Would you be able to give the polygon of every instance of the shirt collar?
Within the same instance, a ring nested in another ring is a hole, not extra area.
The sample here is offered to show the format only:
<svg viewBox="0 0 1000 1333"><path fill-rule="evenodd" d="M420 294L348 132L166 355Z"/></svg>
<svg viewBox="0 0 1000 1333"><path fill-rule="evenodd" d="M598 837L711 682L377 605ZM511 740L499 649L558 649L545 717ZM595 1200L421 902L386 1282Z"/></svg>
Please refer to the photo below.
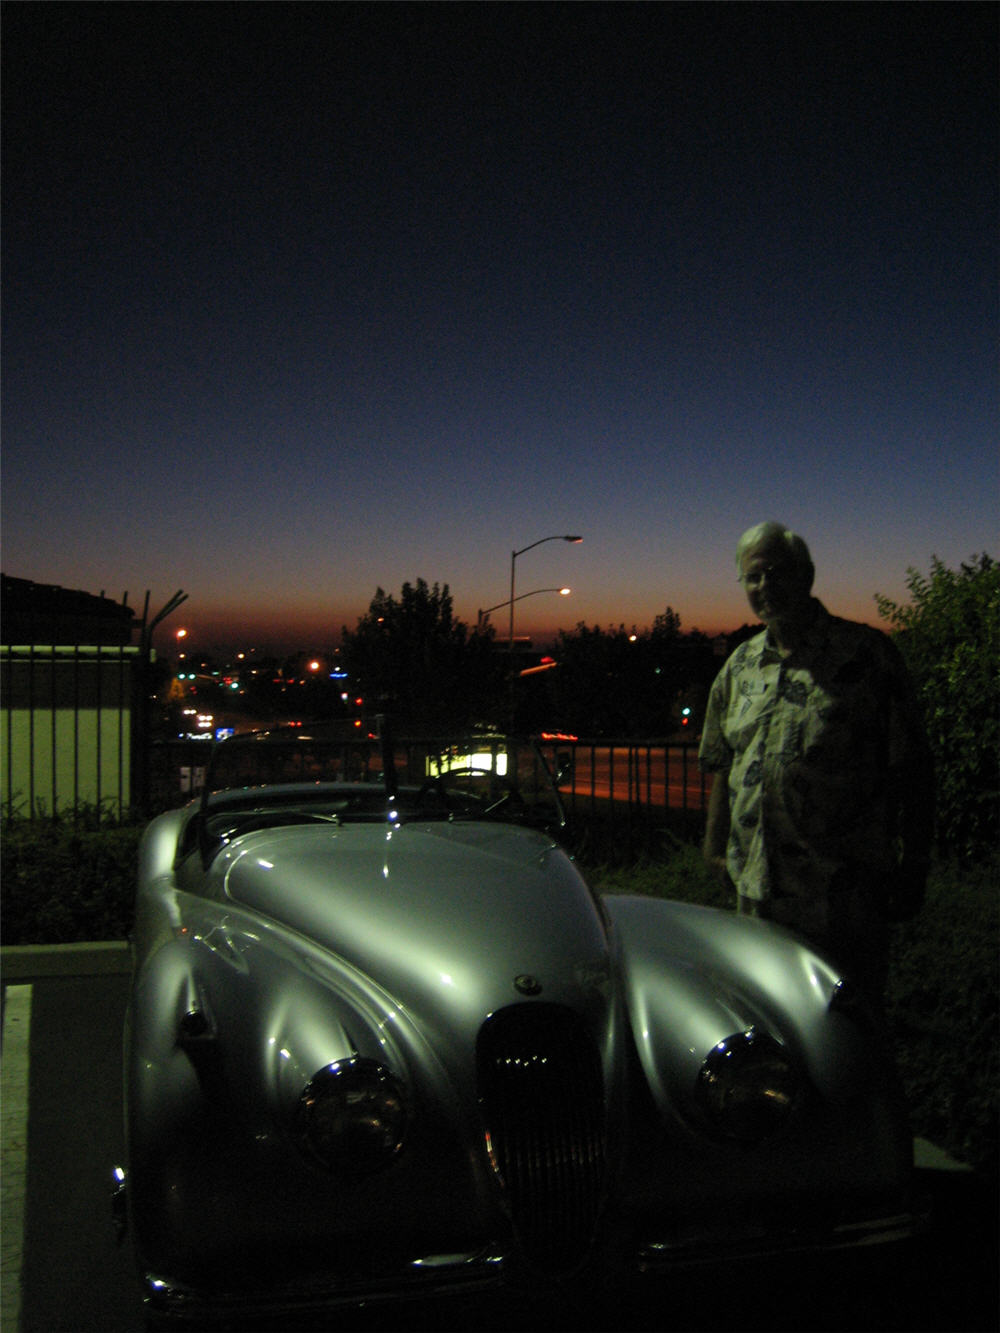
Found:
<svg viewBox="0 0 1000 1333"><path fill-rule="evenodd" d="M827 641L829 628L832 618L822 603L816 597L811 597L809 614L800 631L800 641L792 656L797 656L802 653L809 654ZM768 627L764 628L762 657L769 658L777 658L781 657Z"/></svg>

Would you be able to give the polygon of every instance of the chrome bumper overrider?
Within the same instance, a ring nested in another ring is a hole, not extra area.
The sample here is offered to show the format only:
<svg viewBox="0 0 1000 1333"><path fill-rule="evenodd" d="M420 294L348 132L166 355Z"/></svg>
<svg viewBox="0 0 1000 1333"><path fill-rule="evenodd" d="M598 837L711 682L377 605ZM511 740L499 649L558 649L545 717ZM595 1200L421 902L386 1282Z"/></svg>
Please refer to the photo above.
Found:
<svg viewBox="0 0 1000 1333"><path fill-rule="evenodd" d="M433 1255L415 1260L394 1274L378 1278L338 1278L308 1286L291 1286L264 1291L205 1292L150 1272L142 1275L147 1309L181 1323L240 1318L247 1320L292 1314L306 1315L328 1309L445 1295L449 1293L474 1291L498 1285L501 1279L502 1257L490 1251L464 1255Z"/></svg>
<svg viewBox="0 0 1000 1333"><path fill-rule="evenodd" d="M698 1233L674 1234L667 1238L646 1241L640 1248L638 1256L639 1271L651 1273L689 1265L729 1262L795 1253L820 1252L900 1242L919 1234L926 1229L929 1220L925 1212L903 1211L894 1214L831 1225L776 1227L764 1227L725 1234L715 1231L708 1237L702 1229Z"/></svg>

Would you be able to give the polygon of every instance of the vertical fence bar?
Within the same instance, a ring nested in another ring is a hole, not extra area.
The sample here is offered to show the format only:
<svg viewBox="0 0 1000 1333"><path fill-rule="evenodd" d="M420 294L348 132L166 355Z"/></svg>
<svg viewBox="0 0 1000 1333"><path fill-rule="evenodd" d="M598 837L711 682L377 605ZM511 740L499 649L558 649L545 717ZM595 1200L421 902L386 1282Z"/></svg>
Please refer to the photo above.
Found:
<svg viewBox="0 0 1000 1333"><path fill-rule="evenodd" d="M626 813L626 840L629 856L633 854L634 840L634 821L635 803L639 790L637 767L637 755L635 746L629 741L627 748L628 797Z"/></svg>
<svg viewBox="0 0 1000 1333"><path fill-rule="evenodd" d="M78 641L73 644L73 653L71 661L72 675L71 697L72 701L72 725L73 747L72 771L73 791L73 808L78 810L80 803L80 704L81 700L80 681L80 645Z"/></svg>
<svg viewBox="0 0 1000 1333"><path fill-rule="evenodd" d="M118 784L116 815L116 822L120 820L124 805L125 785L125 745L126 657L123 643L118 644L118 753L117 774Z"/></svg>
<svg viewBox="0 0 1000 1333"><path fill-rule="evenodd" d="M129 753L130 759L130 809L148 815L150 811L153 776L153 754L150 722L152 705L150 697L151 683L151 642L147 631L150 593L146 591L142 617L139 623L139 647L135 668L135 677L130 684L130 696L132 712Z"/></svg>
<svg viewBox="0 0 1000 1333"><path fill-rule="evenodd" d="M103 666L101 644L96 644L96 667L95 726L96 778L95 782L96 800L96 808L100 810L103 797L102 793L103 765L103 718L102 714L103 682Z"/></svg>
<svg viewBox="0 0 1000 1333"><path fill-rule="evenodd" d="M35 781L35 654L34 631L32 631L28 660L29 664L28 677L28 780L29 810L34 818L36 804Z"/></svg>
<svg viewBox="0 0 1000 1333"><path fill-rule="evenodd" d="M58 748L57 741L58 707L56 671L57 661L57 648L54 633L49 648L49 661L48 665L49 675L49 767L50 779L49 783L50 809L53 816L58 813L58 787L57 768Z"/></svg>
<svg viewBox="0 0 1000 1333"><path fill-rule="evenodd" d="M3 696L5 713L7 742L5 760L5 774L7 797L7 818L13 817L13 695L14 677L11 645L8 644L0 666L2 673L0 680L0 690Z"/></svg>

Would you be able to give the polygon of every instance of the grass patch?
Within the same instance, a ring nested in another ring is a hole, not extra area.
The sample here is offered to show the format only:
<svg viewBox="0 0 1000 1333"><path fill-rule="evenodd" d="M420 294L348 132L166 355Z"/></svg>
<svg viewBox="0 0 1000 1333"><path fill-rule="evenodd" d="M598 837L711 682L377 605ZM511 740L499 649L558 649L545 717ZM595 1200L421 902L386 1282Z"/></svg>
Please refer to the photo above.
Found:
<svg viewBox="0 0 1000 1333"><path fill-rule="evenodd" d="M917 1132L995 1179L998 1169L998 1124L1000 1120L1000 952L1000 854L973 861L942 861L935 865L929 880L927 901L919 917L895 930L888 999L899 1065Z"/></svg>
<svg viewBox="0 0 1000 1333"><path fill-rule="evenodd" d="M646 856L633 865L583 865L588 881L596 891L602 894L626 894L664 898L721 908L734 908L733 896L706 867L699 849L692 843L670 838L663 857Z"/></svg>

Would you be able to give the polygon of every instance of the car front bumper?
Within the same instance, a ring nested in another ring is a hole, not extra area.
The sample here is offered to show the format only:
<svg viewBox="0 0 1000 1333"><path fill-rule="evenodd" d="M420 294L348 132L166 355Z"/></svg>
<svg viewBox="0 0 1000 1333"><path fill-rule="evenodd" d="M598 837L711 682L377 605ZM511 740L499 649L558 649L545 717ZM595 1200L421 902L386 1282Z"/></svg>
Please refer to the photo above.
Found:
<svg viewBox="0 0 1000 1333"><path fill-rule="evenodd" d="M495 1247L472 1253L424 1256L374 1279L371 1274L342 1275L313 1283L271 1287L264 1291L205 1291L152 1274L144 1274L146 1307L151 1325L244 1327L254 1321L308 1317L332 1309L468 1296L508 1287L523 1293L535 1281L541 1288L559 1284L558 1278L535 1275L524 1261ZM838 1222L761 1223L757 1226L701 1226L650 1236L638 1244L631 1240L596 1248L584 1261L588 1273L601 1268L605 1289L619 1279L661 1276L695 1266L727 1265L794 1254L812 1254L903 1242L927 1229L929 1215L917 1208Z"/></svg>

